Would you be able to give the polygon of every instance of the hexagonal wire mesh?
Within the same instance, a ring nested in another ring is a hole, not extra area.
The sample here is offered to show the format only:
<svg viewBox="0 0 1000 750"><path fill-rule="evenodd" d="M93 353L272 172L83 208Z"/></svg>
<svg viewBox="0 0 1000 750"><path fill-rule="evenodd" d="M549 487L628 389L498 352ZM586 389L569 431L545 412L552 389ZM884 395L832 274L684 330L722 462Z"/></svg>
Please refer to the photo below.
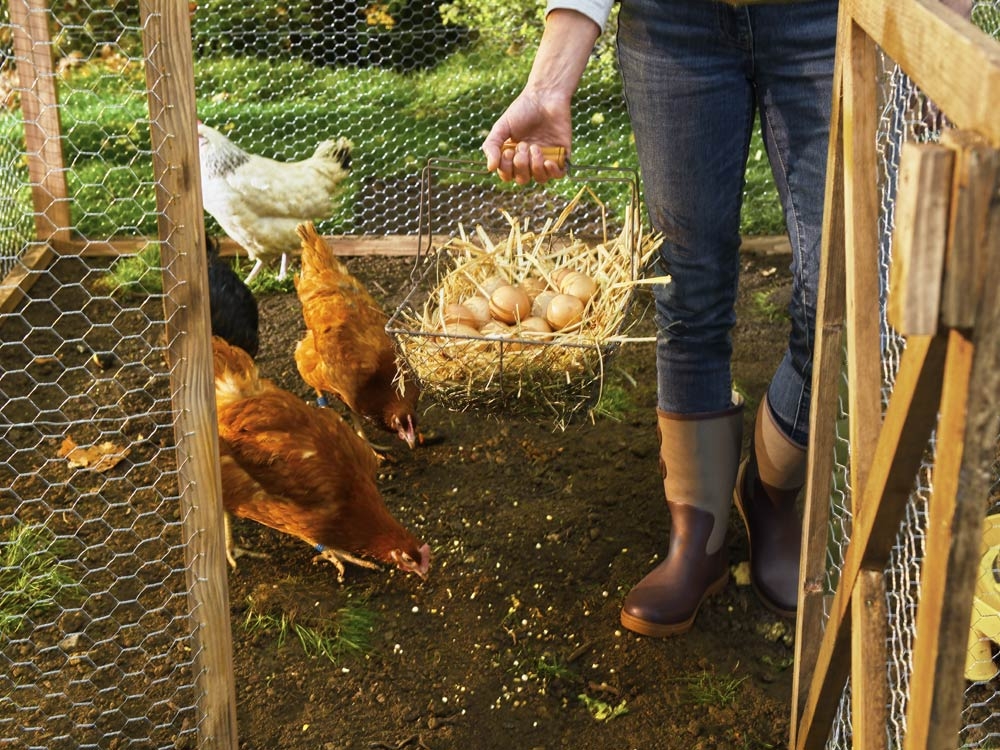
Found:
<svg viewBox="0 0 1000 750"><path fill-rule="evenodd" d="M883 406L888 404L906 341L888 325L885 302L891 256L897 173L902 143L936 140L948 120L945 114L884 54L880 58L880 117L877 144L880 167L880 258ZM927 504L933 492L932 476L935 441L932 435L901 523L886 572L887 610L889 616L887 677L889 686L889 722L886 727L888 747L903 747L914 641L927 520ZM827 591L833 595L850 537L851 521L850 445L848 441L846 400L842 397L831 492ZM969 683L964 694L963 727L958 745L963 748L995 748L1000 738L1000 693L997 688L997 671L992 664L984 671L992 676ZM843 692L838 715L827 743L828 748L852 748L850 684ZM995 39L1000 39L1000 0L980 0L972 6L972 21ZM1000 439L999 435L989 497L983 499L983 513L996 512L1000 504ZM842 390L846 395L846 371ZM986 585L997 586L996 579Z"/></svg>
<svg viewBox="0 0 1000 750"><path fill-rule="evenodd" d="M22 747L182 746L193 741L197 715L181 538L169 373L165 360L163 297L152 282L143 297L122 299L99 284L108 263L95 253L112 238L155 235L157 216L138 13L133 3L54 2L51 11L34 2L54 41L32 50L56 61L54 72L41 82L57 88L64 168L40 174L28 171L20 103L40 81L17 78L25 54L15 54L10 41L18 24L0 7L0 100L0 277L22 268L24 257L46 251L35 235L52 231L31 200L34 192L61 178L66 179L77 254L63 254L37 272L27 299L0 319L0 524L4 577L0 594L19 614L0 622L0 745ZM199 3L192 20L199 115L247 148L278 159L301 158L321 137L344 134L359 144L362 157L337 213L320 227L327 232L390 234L416 232L419 170L428 157L444 154L474 157L488 125L524 79L532 47L503 30L447 28L432 18L408 25L376 16L377 3L286 3L292 12L276 13L272 4L208 1ZM578 162L633 164L625 117L606 36L576 100ZM914 598L919 579L921 525L930 479L923 471L892 564L894 717L904 713ZM922 99L902 77L889 74L881 146L891 175L894 143L923 136L912 117ZM829 567L835 577L850 530L847 439L839 441ZM969 688L966 728L979 728L973 747L995 742L996 693L976 683ZM990 34L999 35L997 0L978 1L973 16ZM748 215L757 216L774 210L773 190L748 193ZM885 379L890 386L902 343L886 330ZM830 744L849 747L848 711ZM883 210L884 237L891 232L892 192L887 188ZM902 733L895 724L887 730L895 741Z"/></svg>

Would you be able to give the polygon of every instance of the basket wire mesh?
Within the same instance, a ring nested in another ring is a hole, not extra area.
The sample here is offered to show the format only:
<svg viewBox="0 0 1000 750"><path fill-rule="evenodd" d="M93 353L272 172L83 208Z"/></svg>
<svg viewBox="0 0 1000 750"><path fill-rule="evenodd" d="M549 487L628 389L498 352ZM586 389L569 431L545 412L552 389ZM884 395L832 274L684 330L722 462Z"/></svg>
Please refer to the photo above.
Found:
<svg viewBox="0 0 1000 750"><path fill-rule="evenodd" d="M535 186L517 189L502 186L477 163L453 159L430 159L422 173L419 245L410 291L388 321L387 328L426 394L449 408L551 420L561 427L598 400L608 362L624 339L634 287L656 243L653 237L644 237L639 220L638 178L634 170L619 167L573 166L569 176L554 188ZM551 274L561 267L589 274L598 282L598 291L586 306L580 325L542 337L515 326L499 333L446 327L441 312L447 304L487 293L491 279L517 284L531 277L547 282L551 292L557 290ZM470 182L484 199L471 209L451 199L456 189L468 192Z"/></svg>

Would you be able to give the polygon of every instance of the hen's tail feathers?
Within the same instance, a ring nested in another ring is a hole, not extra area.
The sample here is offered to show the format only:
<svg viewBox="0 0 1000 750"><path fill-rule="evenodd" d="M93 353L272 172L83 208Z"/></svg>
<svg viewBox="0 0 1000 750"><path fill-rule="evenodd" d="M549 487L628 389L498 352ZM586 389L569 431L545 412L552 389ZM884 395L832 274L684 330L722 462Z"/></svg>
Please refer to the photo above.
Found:
<svg viewBox="0 0 1000 750"><path fill-rule="evenodd" d="M225 402L241 399L261 392L261 385L258 370L249 354L239 347L230 344L220 337L213 335L213 358L217 406L221 408Z"/></svg>
<svg viewBox="0 0 1000 750"><path fill-rule="evenodd" d="M304 280L324 273L347 274L347 268L336 257L316 230L315 225L311 222L305 222L297 225L297 232L302 242L301 269L301 275Z"/></svg>
<svg viewBox="0 0 1000 750"><path fill-rule="evenodd" d="M351 159L353 144L345 138L342 137L335 140L325 140L318 144L314 152L313 157L323 159L330 159L337 163L345 170L349 170L351 165Z"/></svg>

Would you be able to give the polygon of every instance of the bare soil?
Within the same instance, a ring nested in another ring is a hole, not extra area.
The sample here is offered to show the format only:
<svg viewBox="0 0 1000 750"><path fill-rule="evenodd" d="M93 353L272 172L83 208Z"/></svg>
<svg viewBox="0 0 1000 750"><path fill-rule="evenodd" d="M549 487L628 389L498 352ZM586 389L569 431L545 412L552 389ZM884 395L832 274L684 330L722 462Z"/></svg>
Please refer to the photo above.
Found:
<svg viewBox="0 0 1000 750"><path fill-rule="evenodd" d="M492 414L450 411L444 404L423 403L422 426L429 442L413 451L394 447L378 479L388 505L434 552L431 574L425 582L397 571L350 568L342 585L329 565L312 563L313 551L299 541L245 520L233 524L239 543L269 555L269 559L243 558L229 577L240 746L249 750L282 748L432 750L475 747L479 750L580 748L701 749L783 747L788 737L794 625L770 614L746 585L731 584L704 605L691 632L665 641L634 636L617 619L624 594L664 555L670 527L657 464L653 344L624 345L606 377L628 393L628 404L616 418L581 419L561 431L543 422ZM790 283L787 256L744 253L735 341L735 383L748 396L747 425L784 348ZM295 293L261 295L260 370L283 386L310 399L291 353L304 328ZM298 638L247 626L248 616L269 613L312 628L338 622L347 608L370 616L361 650L309 656ZM407 291L411 261L399 258L348 258L348 264L390 311ZM117 404L136 415L131 429L147 442L134 446L124 495L142 488L143 455L156 456L156 437L142 415L160 402L124 387ZM14 499L44 496L47 507L60 507L59 484L69 475L53 461L36 476L15 463L9 490ZM72 367L69 349L58 368L58 386L67 419L86 418L94 397L85 367ZM97 551L80 552L81 565L99 555L108 531L92 527L86 502L114 505L113 497L81 497L62 531ZM99 664L97 627L114 627L114 621L87 622L88 605L34 638L62 644L68 632L85 632L95 645L87 658ZM140 586L135 598L153 610L125 640L148 646L142 627L157 627L157 607L175 608L184 602ZM155 680L159 666L126 668L127 646L111 684L135 680L153 695L167 689ZM135 343L99 329L85 335L93 350L109 349L126 364ZM14 342L30 335L15 322L4 330L6 368L26 367ZM732 513L728 545L733 566L747 560L747 542L737 514ZM190 726L158 726L154 745L191 747ZM22 640L3 648L7 669L47 653ZM28 305L21 314L42 328L72 323L52 314L51 304ZM74 692L92 690L97 715L109 684L85 680L72 682ZM91 284L96 275L68 261L52 271ZM15 424L34 417L27 402L9 404L4 416ZM118 746L125 746L130 724L110 717ZM31 746L72 747L83 743L34 737ZM140 319L135 321L138 342L161 334ZM56 296L52 281L42 280L32 294L39 299ZM116 313L90 307L81 325ZM95 568L104 576L115 574L115 559ZM150 376L122 368L121 382ZM150 380L150 393L162 395L167 384ZM648 313L637 332L652 333ZM24 521L40 513L22 504ZM44 371L31 370L33 381L47 381ZM15 380L6 380L5 393L16 393ZM30 670L9 680L35 680ZM44 713L52 698L38 698ZM183 690L165 701L190 697Z"/></svg>
<svg viewBox="0 0 1000 750"><path fill-rule="evenodd" d="M630 344L618 354L608 378L628 390L630 407L618 418L581 419L561 431L548 424L423 404L422 426L433 443L412 451L394 450L379 480L388 504L435 552L429 581L395 572L351 571L341 586L328 568L312 566L309 548L249 522L239 524L239 537L272 555L268 561L247 560L230 576L242 745L248 748L571 748L769 748L787 743L794 625L770 615L747 586L733 584L704 606L691 633L664 642L635 636L621 628L617 618L624 593L665 553L669 525L659 477L655 428L655 375L652 344ZM790 295L787 256L746 255L743 263L734 367L737 385L753 399L761 395L780 357L788 324L783 312ZM306 657L293 638L279 648L271 637L254 637L238 627L251 599L264 596L269 607L286 613L319 607L327 611L360 600L376 615L369 652L337 661ZM291 354L301 332L301 312L294 294L261 298L261 370L308 398ZM407 290L407 260L355 258L348 265L391 310ZM728 541L733 565L748 559L746 537L734 512ZM623 711L611 719L599 714L604 707ZM645 320L638 332L651 334L653 324Z"/></svg>

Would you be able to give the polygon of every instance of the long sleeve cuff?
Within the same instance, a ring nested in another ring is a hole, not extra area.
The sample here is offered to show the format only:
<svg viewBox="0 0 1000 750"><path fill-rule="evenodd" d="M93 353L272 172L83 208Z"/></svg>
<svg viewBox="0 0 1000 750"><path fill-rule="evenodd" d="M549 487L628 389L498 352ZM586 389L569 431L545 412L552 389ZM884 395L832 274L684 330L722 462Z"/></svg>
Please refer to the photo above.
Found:
<svg viewBox="0 0 1000 750"><path fill-rule="evenodd" d="M546 8L546 14L556 9L563 9L574 10L583 14L595 22L603 32L614 0L548 0Z"/></svg>

